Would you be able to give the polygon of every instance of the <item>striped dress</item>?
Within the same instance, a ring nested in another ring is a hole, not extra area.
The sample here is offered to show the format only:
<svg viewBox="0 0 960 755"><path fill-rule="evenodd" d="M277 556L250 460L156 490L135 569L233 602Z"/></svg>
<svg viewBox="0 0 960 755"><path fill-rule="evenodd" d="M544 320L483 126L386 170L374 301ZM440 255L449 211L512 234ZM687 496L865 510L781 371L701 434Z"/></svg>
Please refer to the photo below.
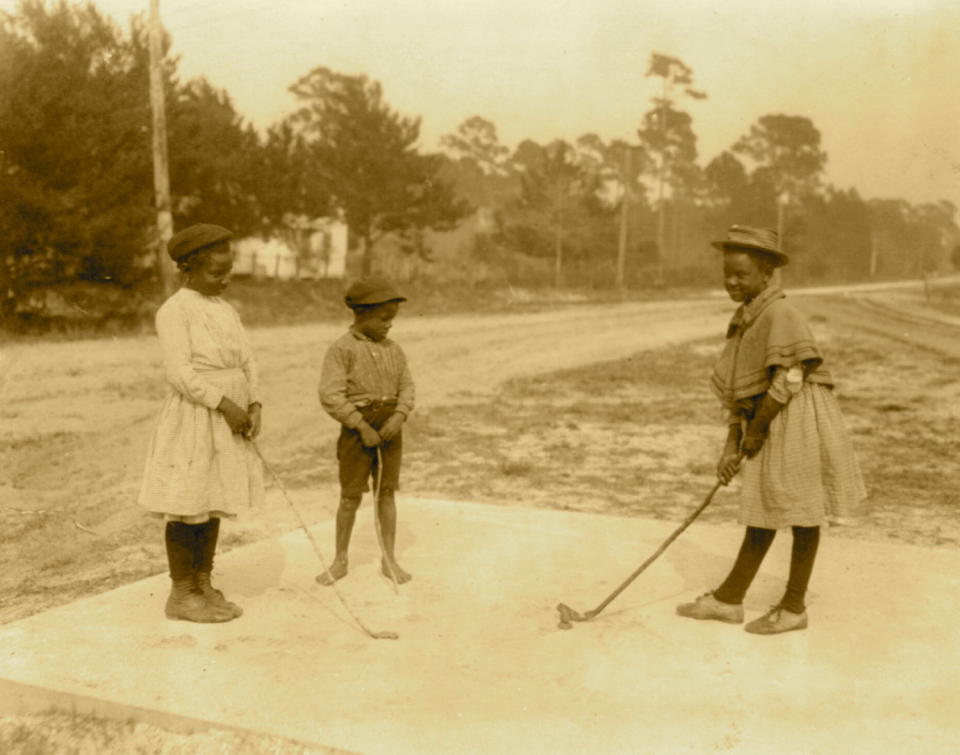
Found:
<svg viewBox="0 0 960 755"><path fill-rule="evenodd" d="M833 391L833 380L822 366L823 357L802 314L786 301L779 289L769 289L736 312L727 341L713 374L712 386L730 412L731 422L744 423L761 395L767 392L784 406L770 424L768 436L759 454L743 463L740 520L744 525L774 530L790 526L817 526L832 522L842 522L853 516L865 498L866 491L849 433Z"/></svg>
<svg viewBox="0 0 960 755"><path fill-rule="evenodd" d="M771 423L768 436L760 452L743 464L740 522L749 526L772 529L794 526L818 526L829 522L842 523L852 518L867 494L847 427L831 387L805 381L799 368L793 384L787 387L786 370L780 370L773 381L770 393L785 406Z"/></svg>

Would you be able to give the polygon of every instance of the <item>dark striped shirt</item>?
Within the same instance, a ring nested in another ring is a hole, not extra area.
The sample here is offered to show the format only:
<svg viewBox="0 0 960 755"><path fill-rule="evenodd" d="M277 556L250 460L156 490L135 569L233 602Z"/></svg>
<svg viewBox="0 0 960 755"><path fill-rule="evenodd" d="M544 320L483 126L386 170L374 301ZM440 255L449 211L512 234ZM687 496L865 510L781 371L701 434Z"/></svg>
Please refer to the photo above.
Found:
<svg viewBox="0 0 960 755"><path fill-rule="evenodd" d="M397 411L407 417L414 408L414 385L404 352L398 344L388 338L377 342L352 329L331 345L325 354L319 388L319 398L324 410L337 421L349 428L355 428L362 419L359 409L375 401L397 400Z"/></svg>

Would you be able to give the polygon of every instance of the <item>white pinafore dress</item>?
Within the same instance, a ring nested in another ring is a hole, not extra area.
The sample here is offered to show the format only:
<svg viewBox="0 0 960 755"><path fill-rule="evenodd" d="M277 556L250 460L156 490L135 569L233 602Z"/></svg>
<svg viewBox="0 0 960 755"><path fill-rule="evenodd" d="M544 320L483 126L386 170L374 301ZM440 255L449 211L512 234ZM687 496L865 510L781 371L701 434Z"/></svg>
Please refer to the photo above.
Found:
<svg viewBox="0 0 960 755"><path fill-rule="evenodd" d="M251 442L232 432L223 415L215 409L225 395L244 410L259 399L258 374L248 339L235 309L221 297L209 297L184 287L164 303L156 314L156 327L163 351L166 378L171 390L163 406L148 451L139 503L150 513L174 522L201 523L212 517L233 517L241 507L263 503L263 470Z"/></svg>

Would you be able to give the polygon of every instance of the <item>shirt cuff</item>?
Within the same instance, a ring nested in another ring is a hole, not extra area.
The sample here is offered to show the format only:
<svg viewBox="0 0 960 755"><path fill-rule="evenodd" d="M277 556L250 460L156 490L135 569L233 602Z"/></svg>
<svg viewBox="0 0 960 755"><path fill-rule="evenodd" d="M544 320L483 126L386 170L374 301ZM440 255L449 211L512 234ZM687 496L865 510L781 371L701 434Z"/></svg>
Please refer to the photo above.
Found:
<svg viewBox="0 0 960 755"><path fill-rule="evenodd" d="M363 415L358 411L356 410L351 413L343 420L342 424L349 429L357 429L359 425L363 420Z"/></svg>
<svg viewBox="0 0 960 755"><path fill-rule="evenodd" d="M802 368L796 366L788 369L778 368L775 372L768 391L771 397L781 404L785 404L802 389L804 376Z"/></svg>
<svg viewBox="0 0 960 755"><path fill-rule="evenodd" d="M225 395L224 391L212 388L204 392L204 399L203 401L204 405L213 410L217 410L221 402Z"/></svg>

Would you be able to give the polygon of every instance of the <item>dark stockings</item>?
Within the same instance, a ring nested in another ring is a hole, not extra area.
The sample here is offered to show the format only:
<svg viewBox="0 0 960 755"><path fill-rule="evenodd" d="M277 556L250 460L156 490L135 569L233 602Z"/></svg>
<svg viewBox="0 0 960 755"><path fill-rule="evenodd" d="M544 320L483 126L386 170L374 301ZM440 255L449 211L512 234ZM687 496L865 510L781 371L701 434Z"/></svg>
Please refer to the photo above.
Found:
<svg viewBox="0 0 960 755"><path fill-rule="evenodd" d="M714 593L714 597L720 602L735 605L740 605L776 535L776 530L747 527L743 541L733 568L724 582ZM786 591L779 605L793 613L803 613L805 609L804 600L819 544L819 527L796 527L792 528L793 536L790 570Z"/></svg>
<svg viewBox="0 0 960 755"><path fill-rule="evenodd" d="M211 573L219 532L220 518L212 518L203 524L189 524L173 521L166 523L165 540L171 579L178 580L191 578L195 572Z"/></svg>
<svg viewBox="0 0 960 755"><path fill-rule="evenodd" d="M714 597L720 602L735 605L740 605L776 535L776 530L765 529L748 526L733 568L723 583L714 593Z"/></svg>
<svg viewBox="0 0 960 755"><path fill-rule="evenodd" d="M194 563L197 571L208 574L212 572L215 552L219 534L220 518L212 518L203 524L195 525L195 531L197 547Z"/></svg>
<svg viewBox="0 0 960 755"><path fill-rule="evenodd" d="M181 522L173 521L166 523L165 534L165 542L171 579L177 581L191 579L196 567L197 549L197 528L201 525L192 525Z"/></svg>
<svg viewBox="0 0 960 755"><path fill-rule="evenodd" d="M787 610L794 613L803 613L805 609L805 596L818 549L820 532L820 527L793 527L793 539L790 570L786 591L780 605Z"/></svg>

